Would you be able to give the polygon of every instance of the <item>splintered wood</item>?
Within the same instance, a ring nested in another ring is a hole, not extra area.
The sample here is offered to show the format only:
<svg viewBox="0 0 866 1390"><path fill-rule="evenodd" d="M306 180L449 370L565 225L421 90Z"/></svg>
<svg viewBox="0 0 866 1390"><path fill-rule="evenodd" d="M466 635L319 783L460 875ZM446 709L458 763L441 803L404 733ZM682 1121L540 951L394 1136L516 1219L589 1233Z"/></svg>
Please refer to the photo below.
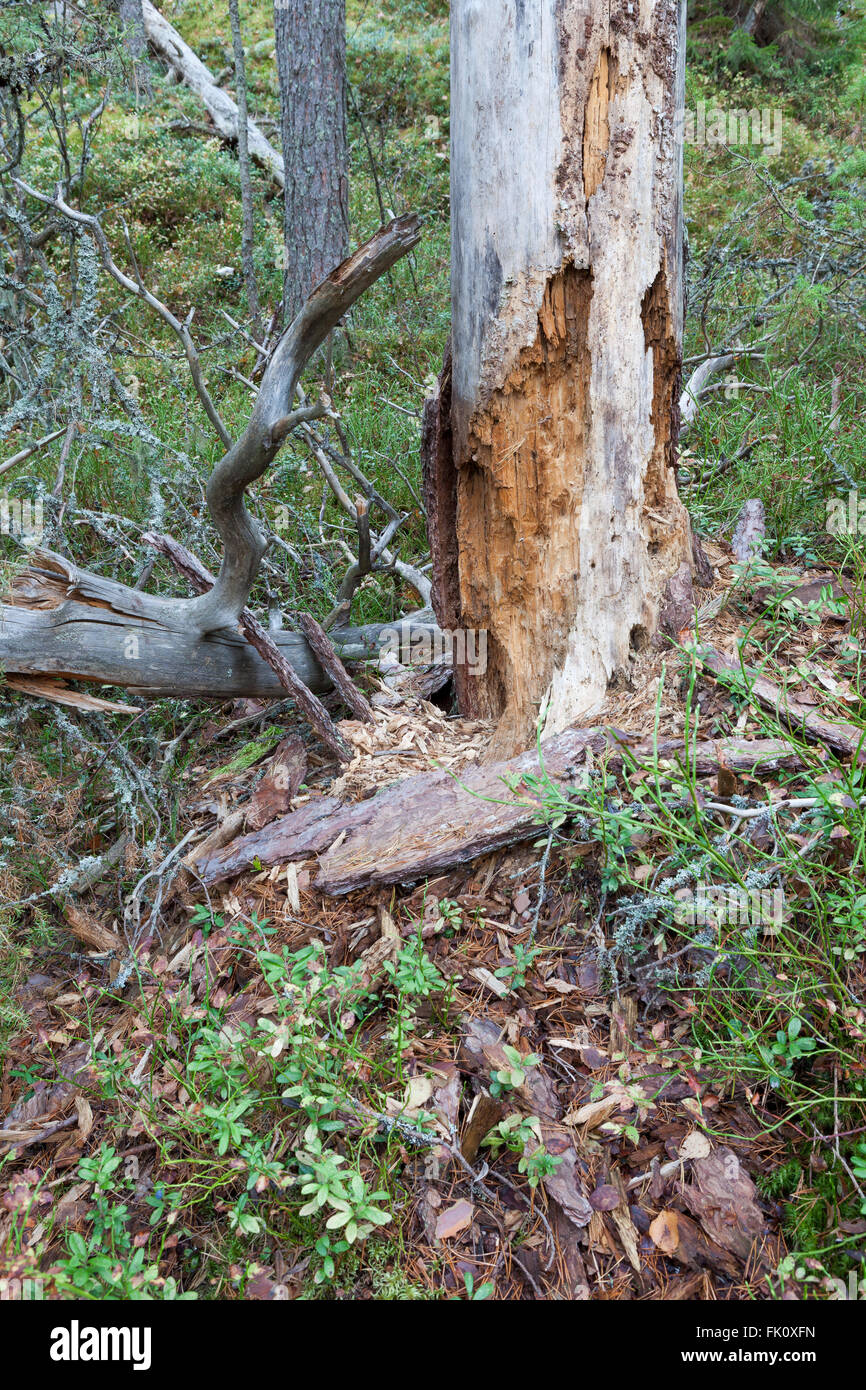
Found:
<svg viewBox="0 0 866 1390"><path fill-rule="evenodd" d="M352 759L328 790L330 794L344 801L366 797L400 779L433 769L444 768L456 773L479 761L487 748L493 725L491 721L448 718L438 707L427 701L406 700L391 708L380 706L374 710L374 723L345 720L338 724L341 734L353 751ZM373 706L379 704L380 697L374 697Z"/></svg>

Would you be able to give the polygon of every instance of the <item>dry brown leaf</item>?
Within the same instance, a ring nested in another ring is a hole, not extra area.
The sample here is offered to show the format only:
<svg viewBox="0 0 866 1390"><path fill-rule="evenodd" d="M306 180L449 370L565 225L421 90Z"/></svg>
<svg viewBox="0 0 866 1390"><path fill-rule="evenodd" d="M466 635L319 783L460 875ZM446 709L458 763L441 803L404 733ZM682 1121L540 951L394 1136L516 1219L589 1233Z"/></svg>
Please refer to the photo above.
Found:
<svg viewBox="0 0 866 1390"><path fill-rule="evenodd" d="M473 1219L474 1209L471 1203L465 1199L461 1199L438 1216L435 1227L435 1235L438 1240L451 1239L470 1227Z"/></svg>

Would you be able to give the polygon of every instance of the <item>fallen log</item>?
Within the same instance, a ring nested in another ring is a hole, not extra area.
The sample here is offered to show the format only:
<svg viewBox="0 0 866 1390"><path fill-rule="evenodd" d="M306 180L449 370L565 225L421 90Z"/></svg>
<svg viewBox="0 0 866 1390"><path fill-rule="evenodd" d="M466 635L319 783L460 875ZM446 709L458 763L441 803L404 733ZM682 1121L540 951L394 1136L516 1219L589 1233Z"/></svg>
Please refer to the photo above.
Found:
<svg viewBox="0 0 866 1390"><path fill-rule="evenodd" d="M213 121L216 133L229 143L236 143L238 135L238 108L233 99L217 85L214 75L185 42L177 31L149 0L141 0L146 37L151 48L201 100ZM285 170L283 157L269 142L251 118L248 122L248 141L250 156L269 173L280 188L285 188Z"/></svg>
<svg viewBox="0 0 866 1390"><path fill-rule="evenodd" d="M713 648L703 648L699 654L699 659L704 669L738 693L772 713L780 722L794 733L811 741L820 743L844 757L855 758L859 762L866 762L866 729L846 721L830 721L790 699L782 688L753 669L742 666L738 660L727 657Z"/></svg>
<svg viewBox="0 0 866 1390"><path fill-rule="evenodd" d="M757 775L800 764L797 750L782 741L729 739L698 743L688 749L677 739L653 747L608 730L570 729L541 745L541 762L535 749L507 761L470 768L458 778L442 771L420 774L390 786L369 800L346 805L331 797L320 797L259 831L244 836L198 861L201 877L207 884L222 881L256 866L265 867L320 856L316 888L336 896L368 885L409 882L439 873L508 845L539 835L541 800L530 784L543 773L558 789L572 785L589 747L596 756L608 751L614 766L628 756L643 763L658 758L663 769L678 759L702 777L726 770ZM621 742L629 742L628 755L622 751ZM522 781L519 792L509 789Z"/></svg>
<svg viewBox="0 0 866 1390"><path fill-rule="evenodd" d="M640 764L652 763L656 758L662 771L674 764L700 778L716 776L720 772L760 776L784 770L795 770L803 766L804 759L792 744L780 739L740 739L731 737L708 741L704 740L687 744L681 739L661 740L655 746L649 741L629 745L629 756Z"/></svg>
<svg viewBox="0 0 866 1390"><path fill-rule="evenodd" d="M0 606L0 670L11 675L34 678L59 677L121 687L146 698L183 698L222 701L235 698L283 697L286 693L276 673L239 634L224 630L203 635L189 630L175 630L152 618L146 594L78 568L65 558L48 551L40 551L14 580L11 602ZM425 611L394 624L334 629L329 636L343 662L375 660L383 648L394 652L396 644L408 651L413 638L430 648L437 631L430 614ZM284 631L271 634L274 643L308 689L321 694L332 686L303 635Z"/></svg>
<svg viewBox="0 0 866 1390"><path fill-rule="evenodd" d="M394 784L367 801L346 805L325 796L274 822L259 833L242 837L198 866L205 883L220 882L260 863L261 867L321 855L316 887L336 896L373 883L411 882L539 833L540 797L525 784L515 793L510 786L543 773L537 750L532 750L506 761L469 769L459 779L444 771L421 774ZM608 745L608 736L601 729L570 729L541 745L545 773L556 786L571 786L584 761L588 746L600 755Z"/></svg>
<svg viewBox="0 0 866 1390"><path fill-rule="evenodd" d="M347 744L337 730L329 714L317 697L303 682L250 609L246 606L240 614L239 629L250 644L274 671L281 685L293 698L297 707L322 741L340 761L350 762L351 754ZM169 559L198 593L206 593L214 587L216 580L193 554L170 536L156 533L145 533L143 540Z"/></svg>

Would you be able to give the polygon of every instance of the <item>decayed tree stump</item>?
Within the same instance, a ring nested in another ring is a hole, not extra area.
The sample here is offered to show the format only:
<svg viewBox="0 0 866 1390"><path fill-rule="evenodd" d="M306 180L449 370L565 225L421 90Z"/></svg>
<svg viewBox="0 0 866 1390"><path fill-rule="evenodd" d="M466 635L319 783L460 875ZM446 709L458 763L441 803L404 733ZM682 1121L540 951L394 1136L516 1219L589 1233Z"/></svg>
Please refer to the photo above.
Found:
<svg viewBox="0 0 866 1390"><path fill-rule="evenodd" d="M680 111L684 84L684 8L672 0L633 5L623 0L539 0L531 5L452 0L452 354L450 410L445 387L427 416L426 461L428 503L436 542L437 616L442 626L488 630L488 666L484 676L458 670L458 694L465 713L501 717L490 756L503 756L527 745L540 707L547 700L545 734L555 733L599 708L609 682L654 631L667 580L692 557L689 521L676 493L674 457L680 380L682 299Z"/></svg>

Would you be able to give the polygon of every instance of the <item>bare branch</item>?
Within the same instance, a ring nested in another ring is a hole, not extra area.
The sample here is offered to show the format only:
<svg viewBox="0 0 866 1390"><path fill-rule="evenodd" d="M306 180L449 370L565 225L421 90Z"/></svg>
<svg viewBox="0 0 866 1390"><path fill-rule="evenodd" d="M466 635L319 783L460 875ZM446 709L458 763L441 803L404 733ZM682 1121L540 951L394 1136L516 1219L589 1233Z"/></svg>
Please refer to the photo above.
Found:
<svg viewBox="0 0 866 1390"><path fill-rule="evenodd" d="M204 383L198 351L189 332L187 324L180 321L143 283L133 257L133 263L136 279L131 279L115 263L107 238L98 218L70 207L58 191L53 198L39 192L20 180L15 178L16 185L34 199L56 209L72 222L85 228L93 237L99 250L104 267L116 282L129 293L143 300L156 312L178 337L184 350L196 391L209 418L224 445L230 449L232 441Z"/></svg>
<svg viewBox="0 0 866 1390"><path fill-rule="evenodd" d="M369 723L374 722L372 709L366 698L353 682L325 631L311 614L300 611L296 616L297 622L315 655L330 678L343 701L359 720Z"/></svg>
<svg viewBox="0 0 866 1390"><path fill-rule="evenodd" d="M67 432L67 425L59 429L26 447L0 464L0 474L4 473L19 463L23 462L34 454L54 441Z"/></svg>

